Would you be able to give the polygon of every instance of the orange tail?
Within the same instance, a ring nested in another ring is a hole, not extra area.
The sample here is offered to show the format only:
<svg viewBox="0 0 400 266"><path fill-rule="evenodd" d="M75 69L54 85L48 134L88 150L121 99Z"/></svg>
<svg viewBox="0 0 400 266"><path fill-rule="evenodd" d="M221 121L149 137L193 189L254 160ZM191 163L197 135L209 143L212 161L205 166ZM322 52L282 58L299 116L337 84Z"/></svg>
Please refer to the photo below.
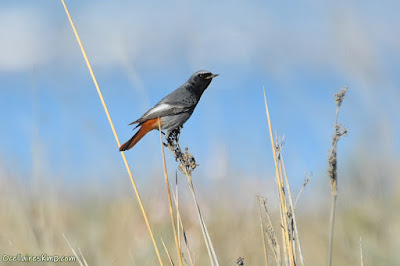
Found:
<svg viewBox="0 0 400 266"><path fill-rule="evenodd" d="M121 151L129 150L130 149L138 142L150 131L158 128L158 121L161 119L157 118L156 119L152 119L147 121L142 124L140 128L132 138L122 145L121 146L119 149Z"/></svg>

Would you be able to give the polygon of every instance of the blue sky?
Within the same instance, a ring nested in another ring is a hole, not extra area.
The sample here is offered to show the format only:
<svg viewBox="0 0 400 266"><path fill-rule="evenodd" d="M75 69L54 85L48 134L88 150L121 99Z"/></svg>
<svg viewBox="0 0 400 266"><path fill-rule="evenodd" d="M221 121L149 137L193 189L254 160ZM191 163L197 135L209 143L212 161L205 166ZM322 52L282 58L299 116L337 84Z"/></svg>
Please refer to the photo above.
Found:
<svg viewBox="0 0 400 266"><path fill-rule="evenodd" d="M149 2L119 1L66 1L88 55L122 143L132 136L132 131L128 124L138 118L149 108L188 79L193 72L204 68L220 74L205 92L191 119L186 123L181 136L182 146L188 146L201 166L198 175L216 178L243 172L256 177L265 177L273 168L261 86L266 87L274 129L285 138L286 163L291 177L302 183L304 168L320 175L325 174L327 154L330 145L335 107L332 95L345 85L350 87L339 118L349 129L349 136L340 142L340 151L349 159L361 150L378 157L382 155L399 159L400 111L399 71L400 67L400 22L397 17L400 4L393 1L353 1L305 1L301 3L261 1L203 1L199 3L187 1ZM0 110L2 114L3 136L0 140L0 156L6 168L29 177L33 167L38 167L43 174L60 174L72 181L91 173L111 180L110 173L124 170L115 141L91 79L60 1L32 1L4 2L0 4L0 33L3 37L0 43ZM158 132L153 131L126 155L136 175L144 177L147 167L161 166ZM169 158L171 172L174 161Z"/></svg>

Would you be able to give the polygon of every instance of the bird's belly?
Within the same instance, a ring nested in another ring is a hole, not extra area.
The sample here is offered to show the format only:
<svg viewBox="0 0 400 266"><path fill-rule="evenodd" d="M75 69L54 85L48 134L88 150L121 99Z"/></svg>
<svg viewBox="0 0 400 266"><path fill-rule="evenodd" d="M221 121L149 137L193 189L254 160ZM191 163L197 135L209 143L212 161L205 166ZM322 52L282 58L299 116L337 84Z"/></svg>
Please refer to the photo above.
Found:
<svg viewBox="0 0 400 266"><path fill-rule="evenodd" d="M181 127L190 117L192 113L192 112L186 112L179 114L170 116L166 116L161 118L161 128L168 131Z"/></svg>

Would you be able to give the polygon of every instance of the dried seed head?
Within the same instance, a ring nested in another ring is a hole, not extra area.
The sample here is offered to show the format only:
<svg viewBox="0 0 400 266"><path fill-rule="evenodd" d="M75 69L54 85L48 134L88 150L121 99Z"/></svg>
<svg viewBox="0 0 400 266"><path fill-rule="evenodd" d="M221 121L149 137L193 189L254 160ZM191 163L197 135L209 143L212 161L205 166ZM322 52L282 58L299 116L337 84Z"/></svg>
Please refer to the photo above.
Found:
<svg viewBox="0 0 400 266"><path fill-rule="evenodd" d="M244 258L240 257L239 257L236 262L236 264L240 266L244 266L245 265L244 262Z"/></svg>
<svg viewBox="0 0 400 266"><path fill-rule="evenodd" d="M167 144L164 145L174 154L176 161L179 161L179 166L178 168L182 173L190 175L198 165L195 160L194 156L192 155L188 152L188 148L185 148L185 153L182 152L179 143L180 128L177 128L166 135Z"/></svg>
<svg viewBox="0 0 400 266"><path fill-rule="evenodd" d="M337 144L341 137L347 135L347 130L343 124L338 124L338 113L341 105L343 101L348 88L345 87L339 91L335 96L335 100L337 105L336 111L336 115L334 129L335 127L335 132L332 138L332 147L329 152L328 161L328 174L330 179L332 192L335 196L337 193Z"/></svg>
<svg viewBox="0 0 400 266"><path fill-rule="evenodd" d="M267 236L268 242L269 243L272 250L273 250L274 256L277 262L279 261L280 255L280 251L275 232L270 217L268 213L267 204L267 199L261 196L256 196L259 201L260 205L264 207L265 213L265 215L267 219L266 227L265 228L265 232Z"/></svg>
<svg viewBox="0 0 400 266"><path fill-rule="evenodd" d="M347 86L343 88L336 94L335 95L335 101L337 105L338 106L340 107L343 101L348 88Z"/></svg>

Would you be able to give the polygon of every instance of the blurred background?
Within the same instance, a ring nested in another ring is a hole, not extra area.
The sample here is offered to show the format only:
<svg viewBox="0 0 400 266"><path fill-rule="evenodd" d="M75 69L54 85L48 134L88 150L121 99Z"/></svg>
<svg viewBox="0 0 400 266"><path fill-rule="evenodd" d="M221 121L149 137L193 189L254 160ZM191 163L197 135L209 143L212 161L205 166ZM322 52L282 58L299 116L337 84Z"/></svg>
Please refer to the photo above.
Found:
<svg viewBox="0 0 400 266"><path fill-rule="evenodd" d="M240 255L248 265L262 265L263 259L256 194L267 197L276 228L280 228L273 160L268 134L262 87L266 89L273 127L280 136L284 136L284 154L293 196L298 194L308 172L314 173L296 208L298 223L305 259L308 265L322 265L327 259L330 188L327 172L327 155L330 148L335 111L334 94L346 85L349 89L338 118L350 131L339 143L338 155L339 189L333 265L352 265L360 263L359 242L361 236L365 264L370 265L395 265L400 263L399 249L400 153L400 22L398 15L400 4L394 1L321 1L309 0L295 3L286 1L168 1L144 2L119 0L114 1L66 1L106 102L121 142L133 136L131 122L187 80L193 72L204 69L220 74L207 89L190 120L185 124L180 140L181 146L188 147L199 165L193 176L199 200L221 265L233 265ZM157 265L157 259L109 124L73 33L60 1L1 1L0 6L0 102L1 121L0 156L0 252L10 254L72 254L62 235L66 235L73 246L79 247L90 265ZM126 153L157 240L164 239L172 254L174 250L165 188L158 131L152 131L134 148ZM199 265L208 264L208 258L184 176L178 173L181 206L190 244ZM167 151L168 172L172 181L178 165Z"/></svg>

